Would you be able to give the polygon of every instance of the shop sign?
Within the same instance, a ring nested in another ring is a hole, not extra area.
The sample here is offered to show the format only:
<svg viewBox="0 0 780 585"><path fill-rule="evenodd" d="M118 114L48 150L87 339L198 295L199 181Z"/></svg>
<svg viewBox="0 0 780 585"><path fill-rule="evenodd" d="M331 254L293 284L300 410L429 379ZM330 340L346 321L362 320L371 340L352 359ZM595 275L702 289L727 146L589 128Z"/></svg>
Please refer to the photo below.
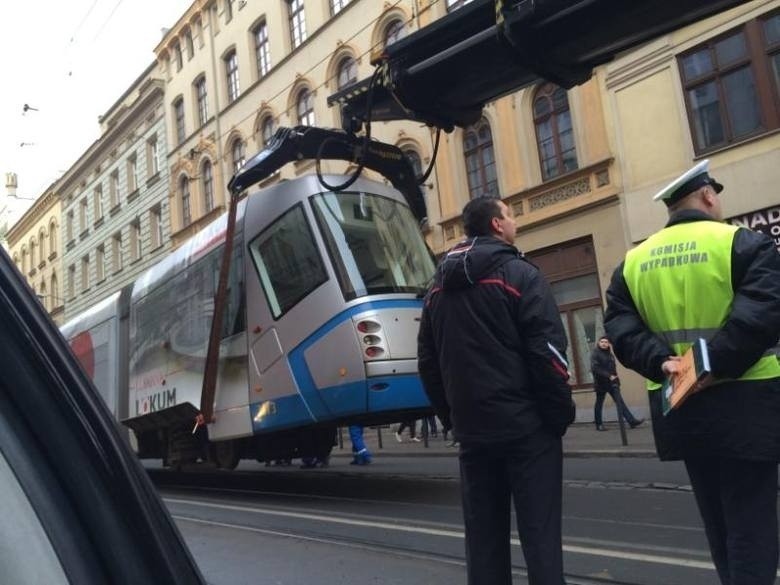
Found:
<svg viewBox="0 0 780 585"><path fill-rule="evenodd" d="M774 206L735 217L726 219L726 222L736 226L745 227L768 235L774 242L780 253L780 206Z"/></svg>

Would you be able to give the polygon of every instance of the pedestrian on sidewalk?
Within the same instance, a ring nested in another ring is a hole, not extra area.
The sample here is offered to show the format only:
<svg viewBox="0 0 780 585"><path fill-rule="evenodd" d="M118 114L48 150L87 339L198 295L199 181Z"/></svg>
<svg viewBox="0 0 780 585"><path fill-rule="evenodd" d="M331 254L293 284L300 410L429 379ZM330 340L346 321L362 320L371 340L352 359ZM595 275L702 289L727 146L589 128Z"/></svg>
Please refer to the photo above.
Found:
<svg viewBox="0 0 780 585"><path fill-rule="evenodd" d="M349 428L349 432L350 440L352 445L351 449L353 454L353 459L349 464L358 465L366 465L371 463L372 456L365 444L363 436L364 431L364 427L359 425L351 425Z"/></svg>
<svg viewBox="0 0 780 585"><path fill-rule="evenodd" d="M438 267L433 285L425 297L418 340L418 366L424 388L444 428L452 428L453 438L460 442L459 453L464 520L468 585L512 585L510 508L513 500L530 585L560 585L564 584L561 535L562 485L562 437L575 415L565 358L567 342L557 305L543 276L513 245L517 226L507 206L497 198L480 197L469 201L461 214L467 238L447 253Z"/></svg>
<svg viewBox="0 0 780 585"><path fill-rule="evenodd" d="M396 440L400 443L403 442L402 433L405 429L409 428L409 440L412 442L422 442L417 436L416 431L417 422L415 418L410 420L402 421L397 428L395 435Z"/></svg>
<svg viewBox="0 0 780 585"><path fill-rule="evenodd" d="M618 413L629 425L633 429L643 423L644 419L636 419L626 405L621 395L619 378L617 374L615 358L612 354L610 341L606 336L601 336L597 342L596 346L591 354L591 369L594 381L594 389L596 396L594 407L594 419L597 431L606 431L603 424L602 411L606 395L610 395L615 403Z"/></svg>
<svg viewBox="0 0 780 585"><path fill-rule="evenodd" d="M429 415L422 418L422 427L427 428L427 432L429 436L434 438L438 436L438 430L437 423L435 415Z"/></svg>
<svg viewBox="0 0 780 585"><path fill-rule="evenodd" d="M704 160L660 191L653 199L665 201L669 215L667 225L630 251L614 273L607 294L605 325L620 362L646 376L656 446L660 460L684 460L705 529L713 561L722 585L770 585L775 583L778 561L777 493L780 450L780 365L773 351L780 331L780 256L772 239L761 233L724 223L720 196L723 186L709 176L709 161ZM680 371L680 357L700 336L706 339L712 373L680 407L663 416L661 382Z"/></svg>

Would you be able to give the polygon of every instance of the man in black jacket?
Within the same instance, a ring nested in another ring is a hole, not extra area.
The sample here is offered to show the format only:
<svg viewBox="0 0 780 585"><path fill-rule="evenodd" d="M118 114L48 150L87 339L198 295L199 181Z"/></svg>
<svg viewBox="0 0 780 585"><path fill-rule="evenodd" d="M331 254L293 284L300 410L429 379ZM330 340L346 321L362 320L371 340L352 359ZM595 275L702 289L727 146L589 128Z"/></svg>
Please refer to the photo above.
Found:
<svg viewBox="0 0 780 585"><path fill-rule="evenodd" d="M606 394L610 394L620 414L632 429L638 426L645 420L635 418L626 405L621 395L620 388L620 382L616 370L616 363L611 351L611 344L606 336L601 336L597 342L596 346L591 354L591 368L596 396L594 407L594 419L597 431L603 431L607 429L603 424L602 411Z"/></svg>
<svg viewBox="0 0 780 585"><path fill-rule="evenodd" d="M668 205L669 223L627 254L626 260L615 270L607 294L605 326L620 362L646 376L656 447L661 460L684 460L704 524L713 560L722 585L768 585L775 584L778 560L777 494L780 451L780 366L775 354L780 326L780 258L771 239L760 233L722 223L720 193L724 187L709 176L706 159L668 185L654 197ZM700 337L706 338L712 377L677 409L663 416L661 381L679 372L679 356Z"/></svg>
<svg viewBox="0 0 780 585"><path fill-rule="evenodd" d="M561 534L562 458L561 437L575 416L565 357L567 341L556 304L543 275L513 246L517 226L506 205L496 198L480 198L469 201L462 213L467 239L448 252L438 268L435 280L425 299L418 342L419 371L427 394L445 428L452 428L454 438L460 443L460 462L469 585L512 585L510 549L510 504L513 499L530 585L563 585Z"/></svg>

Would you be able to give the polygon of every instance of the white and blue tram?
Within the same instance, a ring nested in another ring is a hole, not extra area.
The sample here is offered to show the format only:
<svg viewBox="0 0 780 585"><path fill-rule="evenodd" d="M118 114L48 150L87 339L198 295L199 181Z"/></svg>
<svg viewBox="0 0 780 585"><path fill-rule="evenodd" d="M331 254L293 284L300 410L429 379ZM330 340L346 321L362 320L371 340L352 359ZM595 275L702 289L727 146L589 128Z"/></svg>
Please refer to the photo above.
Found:
<svg viewBox="0 0 780 585"><path fill-rule="evenodd" d="M266 460L304 456L330 449L335 425L389 423L431 411L417 374L416 342L422 298L434 272L434 262L405 197L392 186L358 177L346 191L328 191L314 175L277 183L243 198L238 204L220 341L217 380L208 435L212 455L219 467L233 468L243 456ZM161 458L173 465L195 460L201 448L194 439L193 422L198 414L215 297L228 220L226 213L121 291L64 325L62 331L117 418L132 430L140 458ZM328 184L344 180L345 176L325 176Z"/></svg>

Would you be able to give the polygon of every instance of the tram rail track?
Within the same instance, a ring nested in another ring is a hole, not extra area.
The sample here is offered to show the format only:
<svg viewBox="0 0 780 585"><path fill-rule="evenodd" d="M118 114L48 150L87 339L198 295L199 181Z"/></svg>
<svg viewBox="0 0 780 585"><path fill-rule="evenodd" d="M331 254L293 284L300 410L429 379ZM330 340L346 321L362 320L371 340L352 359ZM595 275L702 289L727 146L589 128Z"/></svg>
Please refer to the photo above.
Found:
<svg viewBox="0 0 780 585"><path fill-rule="evenodd" d="M311 475L252 472L241 475L220 473L202 474L194 487L190 475L164 475L163 496L176 521L256 533L274 537L295 539L450 565L465 566L462 549L463 528L455 523L424 520L414 513L414 507L447 508L459 511L459 502L451 500L444 504L399 499L391 486L388 494L377 493L368 497L364 492L344 495L344 489L316 494L302 488L298 481L311 487ZM564 536L564 554L588 560L584 563L569 563L575 565L608 567L617 564L653 565L661 570L714 571L705 551L669 546L656 546L621 541L608 537L603 539ZM647 577L632 581L606 572L569 570L566 574L567 583L575 585L640 585L649 583ZM381 508L382 514L344 511L347 506L362 503L366 506L403 506L395 516ZM421 482L417 477L414 491L425 499L437 489L425 486L436 482ZM514 574L524 582L525 570L522 565L513 565ZM360 485L365 488L371 479L378 485L388 479L373 477ZM419 546L420 542L437 540L425 548ZM409 485L409 480L396 479L392 482ZM451 482L446 482L450 491L456 491ZM229 519L216 518L223 511ZM205 510L205 517L192 509ZM273 477L275 486L265 485ZM521 543L513 537L513 547ZM317 483L319 490L324 474ZM295 481L287 485L289 477Z"/></svg>
<svg viewBox="0 0 780 585"><path fill-rule="evenodd" d="M377 542L373 540L344 537L336 537L311 531L285 531L241 525L233 523L216 522L197 518L174 514L174 519L180 522L190 522L202 525L211 525L229 529L249 531L266 535L320 543L401 557L463 567L465 573L465 561L462 557L427 551L421 551L406 547ZM593 576L588 576L565 572L566 584L573 585L637 585L637 583ZM527 572L523 566L513 565L512 569L513 577L527 578Z"/></svg>

